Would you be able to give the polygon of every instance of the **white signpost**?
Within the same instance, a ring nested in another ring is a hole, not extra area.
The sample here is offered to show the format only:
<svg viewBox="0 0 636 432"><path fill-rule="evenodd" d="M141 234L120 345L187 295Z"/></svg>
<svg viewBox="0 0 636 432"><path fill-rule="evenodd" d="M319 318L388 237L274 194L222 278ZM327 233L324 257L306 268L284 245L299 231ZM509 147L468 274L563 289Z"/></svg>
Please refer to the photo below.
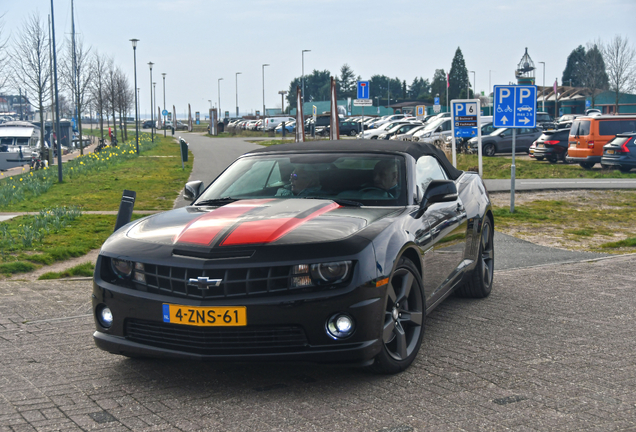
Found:
<svg viewBox="0 0 636 432"><path fill-rule="evenodd" d="M456 137L467 138L478 137L478 155L479 175L483 177L481 134L481 111L480 102L477 98L470 100L451 100L452 130L452 164L456 167Z"/></svg>
<svg viewBox="0 0 636 432"><path fill-rule="evenodd" d="M536 86L504 85L494 85L493 126L497 128L506 127L512 129L512 153L511 176L511 197L510 212L514 214L515 185L516 169L515 159L516 129L521 128L532 128L536 127L536 110L537 90Z"/></svg>

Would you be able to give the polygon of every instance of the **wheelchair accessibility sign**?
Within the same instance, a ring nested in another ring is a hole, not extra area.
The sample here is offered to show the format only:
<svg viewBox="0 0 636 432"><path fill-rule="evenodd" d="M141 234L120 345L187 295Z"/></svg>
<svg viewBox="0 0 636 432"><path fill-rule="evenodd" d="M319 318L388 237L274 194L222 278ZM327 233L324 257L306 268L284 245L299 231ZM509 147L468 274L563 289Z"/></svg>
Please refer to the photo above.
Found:
<svg viewBox="0 0 636 432"><path fill-rule="evenodd" d="M536 86L525 86L509 85L507 86L494 86L494 106L493 126L497 128L505 127L510 128L532 128L536 127L536 103L537 97Z"/></svg>

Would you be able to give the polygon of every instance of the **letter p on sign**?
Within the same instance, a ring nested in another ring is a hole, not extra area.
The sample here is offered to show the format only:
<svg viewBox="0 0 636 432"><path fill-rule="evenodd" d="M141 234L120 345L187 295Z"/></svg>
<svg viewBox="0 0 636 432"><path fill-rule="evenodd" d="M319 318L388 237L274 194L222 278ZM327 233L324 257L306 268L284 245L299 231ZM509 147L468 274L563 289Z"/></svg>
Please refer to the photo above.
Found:
<svg viewBox="0 0 636 432"><path fill-rule="evenodd" d="M464 111L464 104L460 103L456 103L458 104L455 104L455 114L456 116L460 115L460 112Z"/></svg>
<svg viewBox="0 0 636 432"><path fill-rule="evenodd" d="M523 88L521 90L520 88L519 100L519 104L522 104L525 98L527 98L531 96L531 93L529 89Z"/></svg>
<svg viewBox="0 0 636 432"><path fill-rule="evenodd" d="M510 90L506 88L500 88L499 91L500 89L499 99L500 101L509 97L510 97Z"/></svg>

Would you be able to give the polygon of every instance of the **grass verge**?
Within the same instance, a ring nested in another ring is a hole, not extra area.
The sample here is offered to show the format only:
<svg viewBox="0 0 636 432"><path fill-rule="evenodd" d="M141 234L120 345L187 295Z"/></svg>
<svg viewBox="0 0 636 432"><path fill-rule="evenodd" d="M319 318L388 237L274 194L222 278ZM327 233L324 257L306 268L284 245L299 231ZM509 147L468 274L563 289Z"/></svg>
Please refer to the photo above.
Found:
<svg viewBox="0 0 636 432"><path fill-rule="evenodd" d="M182 170L179 149L174 138L155 137L155 145L151 149L141 152L139 156L134 156L102 169L85 172L76 169L77 174L65 175L63 183L58 183L56 167L49 168L49 175L55 177L55 181L46 192L34 199L26 199L22 201L0 206L0 212L14 212L37 211L43 208L56 206L61 204L81 207L83 211L91 211L118 210L124 188L138 192L134 210L163 210L172 209L174 201L188 178L192 168L193 159L191 155ZM95 156L91 153L77 158L68 165L80 165L82 161ZM100 157L107 157L107 153L99 153ZM148 140L150 135L144 134L143 139Z"/></svg>
<svg viewBox="0 0 636 432"><path fill-rule="evenodd" d="M515 206L515 213L510 213L509 206L503 205L501 201L494 207L495 225L497 230L537 243L575 250L619 254L636 252L636 232L633 222L636 218L636 191L577 191L542 193L538 199L526 200ZM523 197L523 193L516 196ZM498 201L495 197L494 202Z"/></svg>
<svg viewBox="0 0 636 432"><path fill-rule="evenodd" d="M48 272L39 277L38 280L47 280L64 278L75 277L92 277L94 272L95 267L93 263L87 262L82 264L78 265L61 272Z"/></svg>
<svg viewBox="0 0 636 432"><path fill-rule="evenodd" d="M516 170L516 178L521 179L575 178L636 178L636 173L625 174L617 170L607 170L598 168L590 170L585 170L578 165L558 163L552 164L546 161L527 160L516 158L515 162ZM497 157L482 157L484 178L489 179L509 179L511 174L511 166L512 162L511 158L499 156ZM459 169L470 171L478 171L478 159L477 155L473 155L457 154L457 165Z"/></svg>

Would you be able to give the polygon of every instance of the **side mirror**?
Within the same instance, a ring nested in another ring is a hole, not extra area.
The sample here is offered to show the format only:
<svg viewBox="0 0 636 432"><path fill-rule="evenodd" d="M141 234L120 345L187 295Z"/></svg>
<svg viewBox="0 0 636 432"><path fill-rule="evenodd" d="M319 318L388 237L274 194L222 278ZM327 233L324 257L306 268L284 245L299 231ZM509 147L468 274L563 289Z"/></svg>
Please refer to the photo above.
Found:
<svg viewBox="0 0 636 432"><path fill-rule="evenodd" d="M420 203L420 207L416 215L416 218L420 218L431 204L445 202L451 202L457 200L458 194L454 181L450 180L432 180L429 184Z"/></svg>
<svg viewBox="0 0 636 432"><path fill-rule="evenodd" d="M197 199L204 189L204 183L201 181L194 181L186 183L183 194L184 200L192 202Z"/></svg>

